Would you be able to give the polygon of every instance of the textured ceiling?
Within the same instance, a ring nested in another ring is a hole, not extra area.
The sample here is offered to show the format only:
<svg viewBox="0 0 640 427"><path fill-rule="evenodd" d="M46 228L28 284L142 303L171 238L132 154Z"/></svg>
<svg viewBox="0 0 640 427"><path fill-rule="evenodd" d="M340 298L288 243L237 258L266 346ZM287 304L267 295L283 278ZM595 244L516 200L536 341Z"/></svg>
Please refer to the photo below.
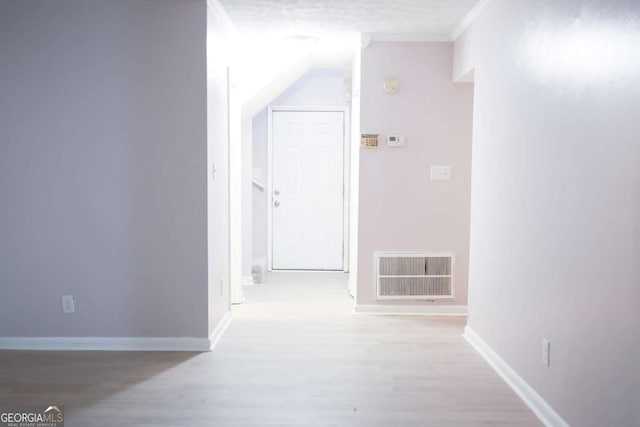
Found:
<svg viewBox="0 0 640 427"><path fill-rule="evenodd" d="M246 34L279 34L320 35L330 33L358 32L378 34L401 34L448 35L454 28L480 0L219 0L239 31Z"/></svg>

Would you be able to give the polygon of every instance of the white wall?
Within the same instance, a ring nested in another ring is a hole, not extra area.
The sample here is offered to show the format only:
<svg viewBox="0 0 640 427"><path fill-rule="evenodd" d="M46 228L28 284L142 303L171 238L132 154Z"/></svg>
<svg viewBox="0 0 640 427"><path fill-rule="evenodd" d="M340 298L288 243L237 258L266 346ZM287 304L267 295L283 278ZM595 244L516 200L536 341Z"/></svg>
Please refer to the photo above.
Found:
<svg viewBox="0 0 640 427"><path fill-rule="evenodd" d="M495 0L473 26L456 42L456 74L475 68L475 98L470 265L469 326L572 426L640 426L640 368L640 336L637 331L640 318L640 112L640 4L636 1L519 1ZM541 338L551 340L551 367L541 364Z"/></svg>
<svg viewBox="0 0 640 427"><path fill-rule="evenodd" d="M253 208L252 204L254 187L252 183L253 179L252 169L253 159L253 149L252 151L253 139L252 120L247 119L242 122L242 134L241 138L242 150L242 199L241 203L242 207L242 272L243 282L249 281L252 271L253 249L253 235L252 231L253 223Z"/></svg>
<svg viewBox="0 0 640 427"><path fill-rule="evenodd" d="M374 251L454 251L456 264L454 269L455 299L432 303L415 300L414 304L428 304L463 305L467 303L467 292L472 112L473 87L469 84L455 84L451 82L453 43L402 42L374 42L362 51L361 68L361 132L379 134L382 142L378 148L360 148L358 258L358 279L357 304L410 304L405 301L375 301ZM451 165L453 180L445 182L430 181L430 165ZM384 141L388 134L405 135L406 145L401 148L389 148ZM383 79L394 76L399 82L398 93L390 95L383 91Z"/></svg>
<svg viewBox="0 0 640 427"><path fill-rule="evenodd" d="M232 52L228 51L232 43L232 30L229 23L211 1L207 1L207 8L207 178L208 258L208 331L210 336L222 319L229 312L231 295L230 288L231 279L230 272L230 218L229 213L230 193L230 122L229 111L230 103L228 67Z"/></svg>
<svg viewBox="0 0 640 427"><path fill-rule="evenodd" d="M0 336L207 337L207 186L206 72L205 53L206 13L204 1L115 0L96 2L81 0L40 1L34 0L14 1L0 0L0 319ZM77 314L62 315L60 295L75 294Z"/></svg>
<svg viewBox="0 0 640 427"><path fill-rule="evenodd" d="M230 215L229 221L230 241L230 299L232 304L242 303L244 299L242 286L243 264L243 250L246 233L243 229L243 220L245 215L243 203L244 189L243 184L246 179L243 161L245 156L243 149L243 141L246 132L242 118L242 99L239 92L243 82L238 81L235 69L231 69L229 75L231 84L229 101L230 105L229 114L229 168L230 172L229 181L229 193Z"/></svg>
<svg viewBox="0 0 640 427"><path fill-rule="evenodd" d="M357 298L358 269L358 228L359 206L359 166L360 162L359 149L361 131L360 127L361 123L361 59L362 53L361 44L360 42L358 48L354 53L352 64L351 103L351 139L350 143L351 147L350 155L349 212L349 273L348 290L351 296Z"/></svg>
<svg viewBox="0 0 640 427"><path fill-rule="evenodd" d="M267 109L265 108L255 115L252 122L253 143L252 148L252 155L253 157L252 168L261 170L261 177L259 181L266 186L264 191L254 187L252 189L252 242L253 260L260 258L266 259L268 250L267 247L267 196L266 189L268 177L267 170Z"/></svg>
<svg viewBox="0 0 640 427"><path fill-rule="evenodd" d="M350 79L350 72L345 70L313 69L299 79L270 104L276 106L347 106L349 100L345 94L345 79ZM254 187L252 203L253 207L253 258L267 257L267 193ZM262 183L267 184L267 109L265 108L253 117L253 169L262 169L263 173Z"/></svg>

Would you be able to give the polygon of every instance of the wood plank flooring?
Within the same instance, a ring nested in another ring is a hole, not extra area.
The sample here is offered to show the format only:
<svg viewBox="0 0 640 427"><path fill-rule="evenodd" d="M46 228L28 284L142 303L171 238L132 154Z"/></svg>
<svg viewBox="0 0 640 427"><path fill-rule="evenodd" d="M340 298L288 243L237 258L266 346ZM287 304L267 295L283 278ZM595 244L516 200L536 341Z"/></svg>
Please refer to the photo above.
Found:
<svg viewBox="0 0 640 427"><path fill-rule="evenodd" d="M99 352L42 352L0 351L0 404L64 404L67 427L83 426L375 426L540 426L540 422L508 387L461 337L465 319L351 315L352 299L346 294L346 275L339 273L280 273L267 276L265 284L245 288L246 304L233 307L233 322L215 350L209 353Z"/></svg>

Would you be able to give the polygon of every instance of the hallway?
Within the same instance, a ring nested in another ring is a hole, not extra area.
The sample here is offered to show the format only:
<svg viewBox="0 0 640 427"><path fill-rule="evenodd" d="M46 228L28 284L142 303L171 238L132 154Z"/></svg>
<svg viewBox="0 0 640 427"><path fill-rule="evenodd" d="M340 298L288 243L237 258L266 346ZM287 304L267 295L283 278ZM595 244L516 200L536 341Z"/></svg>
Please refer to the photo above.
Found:
<svg viewBox="0 0 640 427"><path fill-rule="evenodd" d="M346 294L346 275L341 273L281 273L269 275L265 284L245 288L246 303L233 307L233 321L212 353L76 352L0 352L0 403L56 402L65 405L67 426L117 426L123 423L139 426L381 426L476 426L481 425L538 426L538 420L510 389L461 337L465 319L429 317L351 315L352 299Z"/></svg>
<svg viewBox="0 0 640 427"><path fill-rule="evenodd" d="M245 288L246 303L232 308L234 321L216 350L218 360L227 366L226 374L237 376L224 405L231 412L233 407L252 407L245 413L247 425L417 426L540 425L538 420L511 390L464 340L462 334L466 318L433 318L409 316L372 316L351 314L353 301L346 292L346 273L271 273L262 285Z"/></svg>

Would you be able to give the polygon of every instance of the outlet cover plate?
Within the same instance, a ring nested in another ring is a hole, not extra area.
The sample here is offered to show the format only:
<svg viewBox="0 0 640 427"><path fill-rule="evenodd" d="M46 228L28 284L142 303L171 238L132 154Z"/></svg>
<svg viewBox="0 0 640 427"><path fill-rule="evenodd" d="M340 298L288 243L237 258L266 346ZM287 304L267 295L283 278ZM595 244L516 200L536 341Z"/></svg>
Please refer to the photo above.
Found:
<svg viewBox="0 0 640 427"><path fill-rule="evenodd" d="M63 313L68 314L75 313L75 303L73 295L65 295L61 297L62 303Z"/></svg>

